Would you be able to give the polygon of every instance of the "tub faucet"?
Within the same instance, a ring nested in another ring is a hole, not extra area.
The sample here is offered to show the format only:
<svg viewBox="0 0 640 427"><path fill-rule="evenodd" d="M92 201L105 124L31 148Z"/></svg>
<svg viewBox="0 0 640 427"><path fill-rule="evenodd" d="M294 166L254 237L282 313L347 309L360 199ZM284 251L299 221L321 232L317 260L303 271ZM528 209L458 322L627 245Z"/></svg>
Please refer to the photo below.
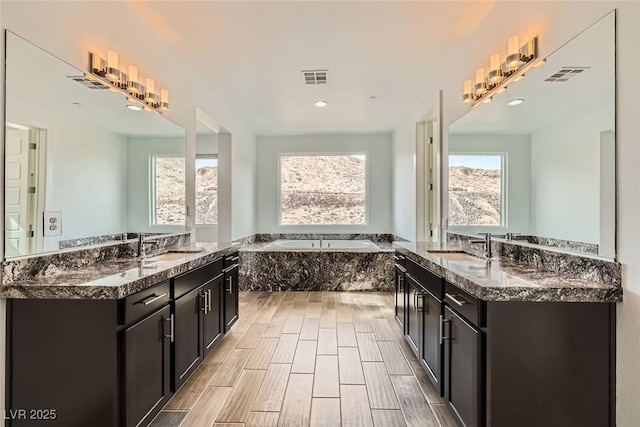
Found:
<svg viewBox="0 0 640 427"><path fill-rule="evenodd" d="M481 233L484 237L484 239L480 240L469 240L469 243L476 244L480 244L480 243L484 245L484 257L488 260L492 259L491 238L491 233Z"/></svg>
<svg viewBox="0 0 640 427"><path fill-rule="evenodd" d="M321 249L323 246L323 238L324 237L320 236L319 241L320 241L319 246Z"/></svg>

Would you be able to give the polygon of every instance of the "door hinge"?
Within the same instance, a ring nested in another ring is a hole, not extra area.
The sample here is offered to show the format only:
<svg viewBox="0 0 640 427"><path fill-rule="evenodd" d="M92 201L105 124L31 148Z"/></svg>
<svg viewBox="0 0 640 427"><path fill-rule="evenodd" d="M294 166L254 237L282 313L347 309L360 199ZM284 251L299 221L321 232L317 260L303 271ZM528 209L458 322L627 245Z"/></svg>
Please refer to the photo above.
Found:
<svg viewBox="0 0 640 427"><path fill-rule="evenodd" d="M428 184L428 186L427 190L429 191L433 191L433 184L431 183L432 184Z"/></svg>
<svg viewBox="0 0 640 427"><path fill-rule="evenodd" d="M37 146L36 143L29 143L29 149L35 150L36 148L37 150Z"/></svg>
<svg viewBox="0 0 640 427"><path fill-rule="evenodd" d="M429 144L433 144L433 137L429 136L431 137L427 137L426 143Z"/></svg>
<svg viewBox="0 0 640 427"><path fill-rule="evenodd" d="M27 188L27 193L30 194L35 194L36 192L36 188L35 186L31 186Z"/></svg>
<svg viewBox="0 0 640 427"><path fill-rule="evenodd" d="M35 237L35 235L34 231L31 230L26 232L26 236L27 238L31 238Z"/></svg>

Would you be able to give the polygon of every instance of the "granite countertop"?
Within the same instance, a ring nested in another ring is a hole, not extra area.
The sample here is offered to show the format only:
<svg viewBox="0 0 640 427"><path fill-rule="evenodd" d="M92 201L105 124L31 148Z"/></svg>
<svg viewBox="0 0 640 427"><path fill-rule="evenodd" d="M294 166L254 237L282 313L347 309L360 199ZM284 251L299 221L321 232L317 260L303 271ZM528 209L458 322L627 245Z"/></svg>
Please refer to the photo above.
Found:
<svg viewBox="0 0 640 427"><path fill-rule="evenodd" d="M127 258L92 264L79 269L55 271L44 271L42 275L12 283L0 285L0 298L69 299L120 299L212 261L217 258L239 249L240 243L196 243L171 248L168 252L184 252L186 256L171 260L152 261L161 254L142 259Z"/></svg>
<svg viewBox="0 0 640 427"><path fill-rule="evenodd" d="M537 301L560 302L617 302L622 300L622 287L613 285L607 285L579 276L548 271L506 258L499 258L489 262L480 258L462 261L445 259L436 256L431 252L459 252L463 250L459 244L443 242L439 243L421 242L394 242L395 249L417 263L432 271L476 297L486 301Z"/></svg>
<svg viewBox="0 0 640 427"><path fill-rule="evenodd" d="M359 253L395 252L395 249L392 243L386 242L373 242L379 249L371 248L330 248L326 247L318 248L294 248L276 247L274 246L268 247L272 242L255 242L253 243L243 245L240 251L245 252L348 252L352 253L354 252Z"/></svg>

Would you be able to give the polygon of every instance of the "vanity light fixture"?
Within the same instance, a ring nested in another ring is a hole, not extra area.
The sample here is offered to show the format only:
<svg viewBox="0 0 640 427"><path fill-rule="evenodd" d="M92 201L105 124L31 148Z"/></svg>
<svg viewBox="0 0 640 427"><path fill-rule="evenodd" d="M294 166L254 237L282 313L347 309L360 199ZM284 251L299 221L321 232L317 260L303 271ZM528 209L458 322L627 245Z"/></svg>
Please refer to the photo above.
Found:
<svg viewBox="0 0 640 427"><path fill-rule="evenodd" d="M514 99L507 102L508 105L513 106L519 105L523 103L524 103L525 100L520 98L521 99Z"/></svg>
<svg viewBox="0 0 640 427"><path fill-rule="evenodd" d="M462 99L463 103L470 103L474 106L479 105L480 101L490 102L494 95L505 92L508 85L523 79L526 71L530 68L539 66L545 63L544 59L536 61L538 54L538 38L534 37L522 46L518 35L510 36L507 42L507 51L502 62L503 55L499 52L490 55L490 66L487 73L483 67L475 70L475 80L465 80L463 86L463 94Z"/></svg>
<svg viewBox="0 0 640 427"><path fill-rule="evenodd" d="M314 105L317 107L321 107L319 108L326 107L328 104L328 102L323 100L318 100L314 102Z"/></svg>
<svg viewBox="0 0 640 427"><path fill-rule="evenodd" d="M124 67L120 65L117 51L108 50L106 61L100 56L90 52L89 57L90 71L84 75L84 85L94 89L107 89L112 92L117 92L127 97L128 107L139 106L138 110L154 111L161 114L169 109L169 93L168 89L161 89L158 93L154 78L145 78L146 85L142 85L138 67L130 64L126 69L127 73L123 72Z"/></svg>

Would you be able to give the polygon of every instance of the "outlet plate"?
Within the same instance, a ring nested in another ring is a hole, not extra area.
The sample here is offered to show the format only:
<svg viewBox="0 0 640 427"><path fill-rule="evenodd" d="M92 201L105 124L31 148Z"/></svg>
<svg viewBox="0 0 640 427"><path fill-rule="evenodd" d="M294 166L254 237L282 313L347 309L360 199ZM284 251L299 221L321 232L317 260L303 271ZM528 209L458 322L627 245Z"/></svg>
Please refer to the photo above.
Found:
<svg viewBox="0 0 640 427"><path fill-rule="evenodd" d="M43 223L44 237L57 236L61 236L61 219L62 213L59 211L49 211L44 213Z"/></svg>

